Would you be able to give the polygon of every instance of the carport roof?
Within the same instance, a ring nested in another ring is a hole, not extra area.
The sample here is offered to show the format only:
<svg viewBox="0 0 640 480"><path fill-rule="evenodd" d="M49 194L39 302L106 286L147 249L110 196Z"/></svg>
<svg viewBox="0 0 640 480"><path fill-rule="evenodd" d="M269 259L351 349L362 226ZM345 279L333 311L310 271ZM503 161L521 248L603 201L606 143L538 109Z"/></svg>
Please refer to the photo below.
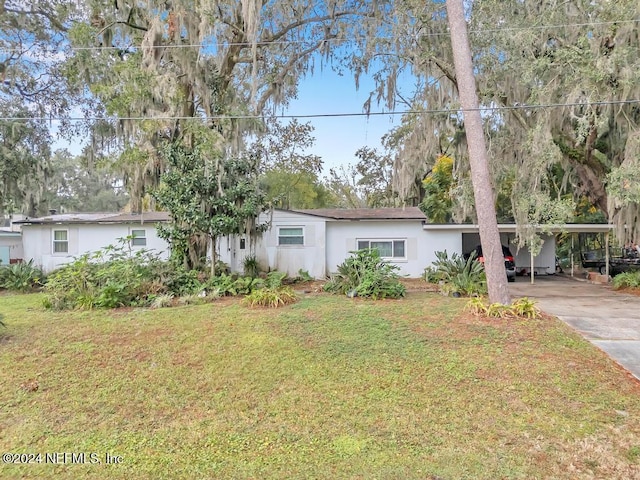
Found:
<svg viewBox="0 0 640 480"><path fill-rule="evenodd" d="M536 226L536 230L554 233L591 233L608 232L614 230L614 225L610 224L584 224L571 223L567 224ZM434 224L426 223L423 227L424 230L458 231L461 233L477 233L479 230L479 225L475 224ZM517 224L498 224L499 231L505 233L515 233L517 228Z"/></svg>

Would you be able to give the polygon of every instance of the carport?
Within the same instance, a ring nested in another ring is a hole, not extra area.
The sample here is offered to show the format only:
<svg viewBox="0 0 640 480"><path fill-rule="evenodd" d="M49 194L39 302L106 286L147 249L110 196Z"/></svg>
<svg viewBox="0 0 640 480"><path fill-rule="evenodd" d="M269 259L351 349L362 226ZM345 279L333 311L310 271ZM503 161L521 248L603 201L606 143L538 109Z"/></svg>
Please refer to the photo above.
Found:
<svg viewBox="0 0 640 480"><path fill-rule="evenodd" d="M561 224L552 226L546 225L535 227L536 234L546 237L541 251L538 256L534 256L526 249L529 256L530 266L530 271L535 272L531 277L531 283L535 283L535 274L539 272L540 256L547 257L552 250L553 254L553 273L555 273L556 257L556 244L555 239L556 235L566 233L570 235L571 242L570 255L570 274L574 278L575 268L574 260L576 249L580 253L579 246L575 241L576 235L588 233L603 233L605 238L604 259L606 269L604 273L608 278L609 272L609 255L610 233L614 229L614 225L610 224ZM516 224L501 224L498 229L502 233L512 234L514 239L516 232ZM552 243L553 248L545 248L545 245L549 246L546 242ZM546 257L542 263L545 265L550 261Z"/></svg>
<svg viewBox="0 0 640 480"><path fill-rule="evenodd" d="M544 238L541 252L537 256L532 255L526 246L516 251L514 243L516 236L517 224L498 224L501 242L510 247L516 258L516 268L526 268L529 272L531 279L531 283L534 283L536 274L555 274L556 262L556 248L555 237L561 233L569 233L571 237L571 276L574 276L574 254L579 246L575 243L575 235L582 233L603 233L605 237L605 264L607 268L606 275L608 275L609 255L609 236L614 227L610 224L575 224L541 225L535 226L535 232ZM427 231L459 233L461 239L459 243L462 249L459 254L468 253L480 243L479 228L478 224L433 224L425 223L423 229Z"/></svg>

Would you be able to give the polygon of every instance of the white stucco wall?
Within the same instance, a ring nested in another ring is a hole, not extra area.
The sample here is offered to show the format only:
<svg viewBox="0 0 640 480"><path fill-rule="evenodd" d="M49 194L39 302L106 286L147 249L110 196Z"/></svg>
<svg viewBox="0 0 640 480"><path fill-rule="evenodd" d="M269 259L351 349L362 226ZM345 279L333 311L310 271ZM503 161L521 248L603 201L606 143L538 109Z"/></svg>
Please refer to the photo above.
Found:
<svg viewBox="0 0 640 480"><path fill-rule="evenodd" d="M415 278L419 277L423 274L424 268L432 262L435 258L432 247L452 243L444 236L431 236L423 230L422 222L418 220L408 220L362 221L327 221L327 253L326 264L328 273L335 272L337 268L346 258L350 256L349 252L357 250L357 240L405 240L405 259L390 262L400 267L399 274Z"/></svg>
<svg viewBox="0 0 640 480"><path fill-rule="evenodd" d="M141 224L65 224L26 225L22 226L24 257L25 261L33 259L34 263L42 268L44 272L49 272L71 261L76 257L85 253L94 252L109 245L118 245L118 238L128 237L132 230L145 230L146 238L146 246L130 247L134 250L139 249L152 250L164 259L168 258L169 249L167 243L158 237L154 223ZM68 230L68 253L53 253L53 230Z"/></svg>
<svg viewBox="0 0 640 480"><path fill-rule="evenodd" d="M325 266L326 244L326 218L283 211L276 211L273 215L271 228L263 234L261 248L257 253L260 260L266 262L274 270L285 272L290 276L296 276L300 270L307 271L313 278L324 278L326 274ZM280 227L289 228L303 228L304 236L304 245L278 245L278 232Z"/></svg>
<svg viewBox="0 0 640 480"><path fill-rule="evenodd" d="M453 253L456 253L460 255L464 253L462 242L462 236L459 231L449 231L445 230L439 231L428 231L424 231L427 235L426 245L427 265L431 265L436 259L435 253L441 251L447 251L450 258Z"/></svg>
<svg viewBox="0 0 640 480"><path fill-rule="evenodd" d="M537 274L551 274L555 273L555 261L556 249L555 236L551 235L547 236L543 236L543 243L541 251L534 259L534 265ZM512 251L515 256L516 269L519 271L523 269L530 270L531 261L529 249L525 246L516 252L516 248L512 246Z"/></svg>
<svg viewBox="0 0 640 480"><path fill-rule="evenodd" d="M255 254L263 270L286 272L288 276L293 277L297 276L300 270L306 271L314 278L322 278L326 277L325 264L325 249L326 243L325 228L326 218L281 210L275 210L272 216L263 214L259 219L260 224L271 220L271 227L251 246L248 238L244 236L235 236L220 239L217 247L219 258L227 264L233 272L243 273L243 260L247 255ZM278 232L280 227L289 228L303 228L304 245L278 245ZM245 248L241 249L241 241L244 237Z"/></svg>

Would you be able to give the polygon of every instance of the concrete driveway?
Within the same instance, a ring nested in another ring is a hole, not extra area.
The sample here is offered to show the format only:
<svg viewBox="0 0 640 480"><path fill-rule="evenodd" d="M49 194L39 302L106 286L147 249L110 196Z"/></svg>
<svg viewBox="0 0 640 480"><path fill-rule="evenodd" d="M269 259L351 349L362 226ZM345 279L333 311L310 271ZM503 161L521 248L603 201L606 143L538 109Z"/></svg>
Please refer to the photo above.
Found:
<svg viewBox="0 0 640 480"><path fill-rule="evenodd" d="M640 296L617 293L610 286L594 284L560 275L535 277L535 284L531 286L529 278L518 277L515 283L508 284L513 297L525 296L536 300L539 307L545 312L556 316L579 332L588 340L601 349L640 380Z"/></svg>

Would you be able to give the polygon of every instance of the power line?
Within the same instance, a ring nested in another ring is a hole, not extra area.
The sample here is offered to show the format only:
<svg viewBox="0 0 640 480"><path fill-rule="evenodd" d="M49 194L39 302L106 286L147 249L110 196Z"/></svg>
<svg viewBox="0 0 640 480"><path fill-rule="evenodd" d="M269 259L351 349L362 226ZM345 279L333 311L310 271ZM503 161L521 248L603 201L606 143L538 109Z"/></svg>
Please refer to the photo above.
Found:
<svg viewBox="0 0 640 480"><path fill-rule="evenodd" d="M317 113L313 114L245 115L222 115L193 117L183 116L168 116L146 117L139 116L125 117L32 117L0 117L0 121L42 121L53 122L70 121L68 122L109 120L122 121L177 120L199 120L203 121L232 119L237 120L266 119L302 119L381 116L413 115L457 114L466 111L478 111L482 112L497 111L531 110L552 108L602 106L627 105L640 104L640 99L631 100L588 102L574 102L538 104L533 105L521 104L510 106L490 106L464 110L460 108L452 109L434 109L373 112Z"/></svg>
<svg viewBox="0 0 640 480"><path fill-rule="evenodd" d="M483 33L510 32L517 31L557 29L571 27L590 27L625 24L632 23L640 23L640 19L627 19L602 22L588 22L569 24L539 25L534 25L523 27L502 27L493 29L471 30L470 34ZM213 42L209 43L178 44L172 45L152 45L144 46L145 49L171 49L194 48L220 48L234 46L252 46L251 42ZM120 46L98 46L76 47L68 47L65 51L77 52L84 51L102 51L130 49L137 50L142 49L143 45L124 45ZM260 41L256 42L256 46L299 44L309 43L309 40L277 40L275 41ZM450 36L450 32L433 32L431 33L419 33L416 38L424 38ZM314 41L333 42L353 42L353 38L339 37L322 38ZM0 48L0 55L15 52L22 52L25 48L19 48ZM395 36L377 36L378 39L395 39ZM51 54L61 53L61 50L51 50Z"/></svg>

